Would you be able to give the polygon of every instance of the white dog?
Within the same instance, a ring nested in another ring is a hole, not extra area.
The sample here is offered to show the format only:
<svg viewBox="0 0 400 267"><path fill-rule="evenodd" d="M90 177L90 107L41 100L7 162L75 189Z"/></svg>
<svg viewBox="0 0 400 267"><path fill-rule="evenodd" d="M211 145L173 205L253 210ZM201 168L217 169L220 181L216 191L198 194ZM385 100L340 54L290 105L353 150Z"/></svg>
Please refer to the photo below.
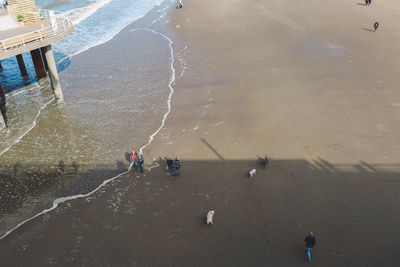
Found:
<svg viewBox="0 0 400 267"><path fill-rule="evenodd" d="M256 173L256 169L252 169L249 173L250 178L252 178Z"/></svg>
<svg viewBox="0 0 400 267"><path fill-rule="evenodd" d="M213 217L215 212L213 211L209 211L207 214L207 225L212 224L213 224Z"/></svg>

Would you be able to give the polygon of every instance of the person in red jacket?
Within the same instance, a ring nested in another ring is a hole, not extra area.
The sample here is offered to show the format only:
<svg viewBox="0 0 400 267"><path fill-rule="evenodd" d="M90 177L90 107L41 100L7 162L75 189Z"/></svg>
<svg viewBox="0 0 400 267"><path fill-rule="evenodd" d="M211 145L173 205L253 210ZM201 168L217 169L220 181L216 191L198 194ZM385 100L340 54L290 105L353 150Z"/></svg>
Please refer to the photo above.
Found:
<svg viewBox="0 0 400 267"><path fill-rule="evenodd" d="M377 30L379 26L379 22L375 22L374 25L374 32L376 32L376 30Z"/></svg>
<svg viewBox="0 0 400 267"><path fill-rule="evenodd" d="M132 151L130 156L131 164L132 165L136 168L134 169L137 170L137 153L134 151Z"/></svg>
<svg viewBox="0 0 400 267"><path fill-rule="evenodd" d="M311 231L306 237L304 240L305 244L306 252L308 261L311 262L311 248L313 248L315 246L316 242L316 240L314 235Z"/></svg>

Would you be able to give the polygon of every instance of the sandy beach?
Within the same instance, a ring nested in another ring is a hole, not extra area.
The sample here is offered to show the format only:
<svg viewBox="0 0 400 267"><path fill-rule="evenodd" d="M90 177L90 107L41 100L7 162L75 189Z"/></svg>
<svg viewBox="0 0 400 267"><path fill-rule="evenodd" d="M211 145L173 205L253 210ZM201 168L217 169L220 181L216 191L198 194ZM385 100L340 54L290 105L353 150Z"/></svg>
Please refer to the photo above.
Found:
<svg viewBox="0 0 400 267"><path fill-rule="evenodd" d="M173 44L175 75L170 111L164 125L144 151L146 162L144 174L132 171L113 180L89 196L61 203L57 208L26 223L0 241L0 259L7 266L221 266L308 266L305 256L303 238L312 230L318 240L312 252L312 266L398 266L400 189L400 155L399 136L400 92L396 89L400 83L400 57L399 3L392 0L383 2L373 1L369 7L360 2L340 0L327 2L313 0L295 3L287 0L245 1L185 0L182 10L170 9L166 23L148 28L169 38ZM88 58L103 54L113 44L127 43L135 29L146 27L153 20L150 14L140 21L129 26L110 42L72 58L68 76L88 62ZM113 141L121 158L131 125L127 124L118 127L117 135L107 136L104 148L109 150ZM167 175L165 168L166 156L179 156L182 161L182 175L178 178ZM210 210L215 210L215 221L213 226L205 226L205 215ZM267 153L270 158L270 164L263 170L256 158ZM140 147L132 137L132 145L127 144L125 152ZM152 40L164 48L166 38ZM375 21L380 21L380 27L375 33L372 26ZM252 180L247 173L254 168L258 170ZM155 131L161 120L153 121ZM103 173L113 171L107 166Z"/></svg>

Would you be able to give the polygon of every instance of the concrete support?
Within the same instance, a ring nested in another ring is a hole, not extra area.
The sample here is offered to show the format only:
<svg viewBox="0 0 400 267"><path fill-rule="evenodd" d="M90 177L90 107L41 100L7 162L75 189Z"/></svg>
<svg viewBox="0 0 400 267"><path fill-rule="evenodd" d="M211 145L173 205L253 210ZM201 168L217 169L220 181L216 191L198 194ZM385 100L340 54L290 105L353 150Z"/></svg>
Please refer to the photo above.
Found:
<svg viewBox="0 0 400 267"><path fill-rule="evenodd" d="M44 47L40 48L41 53L43 62L45 67L46 72L47 72L49 68L48 69L48 64L45 56L45 52L43 48Z"/></svg>
<svg viewBox="0 0 400 267"><path fill-rule="evenodd" d="M46 74L42 58L40 51L40 49L36 49L31 51L30 51L36 74L36 75L39 80L47 76L46 75Z"/></svg>
<svg viewBox="0 0 400 267"><path fill-rule="evenodd" d="M27 72L22 54L18 54L20 55L16 55L17 60L20 71L22 76L27 76Z"/></svg>
<svg viewBox="0 0 400 267"><path fill-rule="evenodd" d="M62 92L58 74L54 57L51 45L47 45L49 46L42 47L42 51L43 51L48 64L48 70L50 79L55 97L58 102L63 102L63 94Z"/></svg>
<svg viewBox="0 0 400 267"><path fill-rule="evenodd" d="M0 83L0 108L1 112L0 119L0 129L5 128L7 127L7 123L6 108L6 100L3 88L2 87Z"/></svg>

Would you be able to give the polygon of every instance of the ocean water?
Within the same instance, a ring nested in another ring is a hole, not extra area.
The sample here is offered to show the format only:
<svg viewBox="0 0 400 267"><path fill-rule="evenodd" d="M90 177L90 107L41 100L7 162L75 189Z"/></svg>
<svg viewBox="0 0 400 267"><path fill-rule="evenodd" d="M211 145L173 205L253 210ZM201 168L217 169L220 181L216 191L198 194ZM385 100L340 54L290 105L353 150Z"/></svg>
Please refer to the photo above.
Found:
<svg viewBox="0 0 400 267"><path fill-rule="evenodd" d="M73 34L61 42L55 44L55 49L59 52L59 56L66 55L70 56L76 54L108 40L114 36L122 29L130 23L142 17L155 6L160 4L162 0L104 0L88 1L72 0L70 1L37 1L38 5L44 8L52 7L59 15L67 18L73 22L74 26L74 30Z"/></svg>
<svg viewBox="0 0 400 267"><path fill-rule="evenodd" d="M157 30L164 24L165 15L172 6L172 2L156 0L107 0L85 1L80 0L58 1L36 0L36 4L42 8L55 10L58 15L64 16L74 22L74 33L53 47L65 99L65 105L56 105L48 80L39 82L35 80L33 65L29 54L23 54L29 75L23 79L19 73L16 60L12 58L2 61L4 69L0 74L0 81L7 94L7 112L9 128L0 133L0 235L45 209L53 207L59 198L68 199L77 194L87 194L127 169L126 153L132 150L140 150L149 144L152 138L161 128L170 110L170 103L175 77L174 48L170 38ZM151 10L153 10L153 17L144 23L127 27L132 22L137 22ZM116 35L124 29L124 34Z"/></svg>
<svg viewBox="0 0 400 267"><path fill-rule="evenodd" d="M55 57L58 64L58 68L62 70L68 62L65 59L105 42L114 36L130 23L142 17L154 7L161 4L162 0L86 0L53 1L51 0L36 0L37 7L47 9L54 10L58 16L65 17L74 23L74 32L64 40L53 45ZM0 81L5 91L10 91L19 89L26 84L35 80L33 65L29 53L23 54L24 60L27 66L28 76L24 78L20 75L16 59L12 58L3 60L2 63L5 68L0 74Z"/></svg>

